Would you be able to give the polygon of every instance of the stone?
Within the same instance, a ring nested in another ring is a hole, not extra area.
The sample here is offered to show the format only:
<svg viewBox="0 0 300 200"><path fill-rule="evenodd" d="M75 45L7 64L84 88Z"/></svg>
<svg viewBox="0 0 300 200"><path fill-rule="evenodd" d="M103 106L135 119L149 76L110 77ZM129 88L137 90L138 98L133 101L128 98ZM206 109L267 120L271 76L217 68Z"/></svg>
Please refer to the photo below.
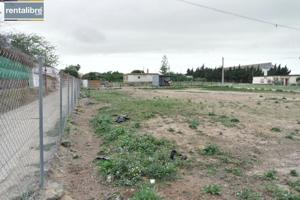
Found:
<svg viewBox="0 0 300 200"><path fill-rule="evenodd" d="M48 200L60 200L64 195L64 190L63 185L60 184L55 182L49 181L45 189L45 198L43 199Z"/></svg>
<svg viewBox="0 0 300 200"><path fill-rule="evenodd" d="M61 144L63 147L67 148L71 147L71 142L69 141L62 141Z"/></svg>

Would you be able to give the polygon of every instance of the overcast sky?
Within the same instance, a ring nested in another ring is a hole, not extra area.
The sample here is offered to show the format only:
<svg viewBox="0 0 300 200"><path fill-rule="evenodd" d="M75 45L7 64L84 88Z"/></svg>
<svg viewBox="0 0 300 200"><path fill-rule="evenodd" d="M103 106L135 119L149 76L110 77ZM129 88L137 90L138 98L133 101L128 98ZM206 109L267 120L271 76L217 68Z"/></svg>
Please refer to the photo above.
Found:
<svg viewBox="0 0 300 200"><path fill-rule="evenodd" d="M221 65L221 57L225 56L225 66L266 62L280 63L291 68L293 74L300 74L300 32L292 30L280 28L230 16L185 4L175 0L99 0L93 1L71 0L47 0L45 4L45 22L6 22L1 31L18 31L30 33L37 33L44 36L57 47L60 58L60 69L69 64L78 64L82 66L81 72L98 71L98 72L113 71L129 72L134 69L148 69L152 72L158 72L160 67L161 59L164 54L168 56L172 71L179 72L185 72L188 67L197 67L203 64L213 67ZM207 0L189 0L194 2L262 19L276 23L288 25L300 28L300 0L294 0Z"/></svg>

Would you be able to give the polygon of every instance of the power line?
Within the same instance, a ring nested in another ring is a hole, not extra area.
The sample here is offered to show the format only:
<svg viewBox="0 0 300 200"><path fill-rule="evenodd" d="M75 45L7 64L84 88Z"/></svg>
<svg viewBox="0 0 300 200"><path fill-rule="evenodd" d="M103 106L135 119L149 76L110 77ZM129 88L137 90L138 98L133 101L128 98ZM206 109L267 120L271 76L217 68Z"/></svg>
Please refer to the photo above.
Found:
<svg viewBox="0 0 300 200"><path fill-rule="evenodd" d="M283 28L290 29L297 31L300 31L300 28L290 26L281 24L279 24L272 22L257 18L247 16L232 12L220 9L213 7L212 7L198 3L193 2L185 0L175 0L177 1L188 4L194 6L210 10L224 14L233 16L245 19L252 21L259 22L257 23L262 23L274 26L277 28L279 27Z"/></svg>

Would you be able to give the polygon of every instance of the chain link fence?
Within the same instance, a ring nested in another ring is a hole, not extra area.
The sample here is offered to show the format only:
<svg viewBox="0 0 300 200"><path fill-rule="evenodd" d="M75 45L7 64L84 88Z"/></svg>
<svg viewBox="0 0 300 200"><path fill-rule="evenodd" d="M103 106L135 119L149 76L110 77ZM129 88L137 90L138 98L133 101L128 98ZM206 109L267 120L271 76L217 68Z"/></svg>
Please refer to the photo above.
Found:
<svg viewBox="0 0 300 200"><path fill-rule="evenodd" d="M49 164L57 148L65 128L67 120L77 103L80 92L80 80L63 73L52 67L44 65L40 62L38 63L30 57L20 52L4 49L0 47L0 200L13 199L31 199L43 184Z"/></svg>

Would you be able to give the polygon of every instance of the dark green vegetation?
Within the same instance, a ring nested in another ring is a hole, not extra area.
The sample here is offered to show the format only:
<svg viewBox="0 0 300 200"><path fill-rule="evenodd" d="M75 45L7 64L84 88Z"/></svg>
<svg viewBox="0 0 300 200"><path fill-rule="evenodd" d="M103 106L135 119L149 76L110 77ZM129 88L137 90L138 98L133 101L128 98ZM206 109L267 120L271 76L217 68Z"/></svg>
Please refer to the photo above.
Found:
<svg viewBox="0 0 300 200"><path fill-rule="evenodd" d="M163 114L164 112L172 110L176 111L179 103L171 100L156 99L150 100L145 100L135 99L117 92L111 92L93 93L91 94L99 101L110 104L108 106L101 108L99 113L93 121L94 126L97 134L102 137L104 142L100 154L107 156L111 159L99 161L97 164L100 170L103 175L113 177L114 183L118 185L132 186L142 183L151 178L162 181L175 179L179 168L184 163L179 159L171 160L170 155L171 151L177 147L169 141L162 139L157 139L148 134L138 133L137 129L142 121L153 117L158 114ZM114 122L116 115L126 114L130 117L130 121L120 124ZM150 195L151 192L147 189L144 190L147 192L142 192L138 195Z"/></svg>
<svg viewBox="0 0 300 200"><path fill-rule="evenodd" d="M277 127L274 127L270 130L273 132L281 132L281 129Z"/></svg>
<svg viewBox="0 0 300 200"><path fill-rule="evenodd" d="M152 187L147 186L150 179L155 179L160 193L165 196L164 188L170 184L165 182L180 178L188 173L194 174L199 172L205 180L211 180L207 184L214 183L198 190L203 196L218 195L222 198L243 199L258 200L268 198L273 199L294 200L298 199L299 183L286 172L284 180L281 174L273 170L267 171L261 176L247 174L262 160L254 155L243 154L243 149L236 150L234 144L229 147L222 143L222 138L228 131L238 131L244 126L243 121L233 116L236 113L222 112L214 108L207 108L205 103L197 103L187 100L173 99L169 97L155 97L146 99L130 96L125 93L114 91L91 91L89 95L100 102L103 106L93 121L96 132L102 139L100 155L108 159L96 162L102 175L114 185L136 187L142 185L141 189L134 195L133 199L161 199ZM158 119L163 121L157 124L159 131L164 129L166 135L174 137L178 134L184 140L188 133L194 135L187 144L196 147L189 152L179 152L182 147L179 142L180 148L170 141L157 138L146 132ZM205 132L205 127L216 125L227 130L213 137ZM172 160L169 155L174 150L187 156L188 160L184 161L179 158ZM120 124L114 122L118 115L129 115L130 120ZM175 126L176 120L180 120L180 123L186 123L186 129L182 126ZM203 147L197 140L203 140L207 145ZM278 187L279 184L287 186L289 190ZM237 182L242 186L247 188L236 187ZM146 121L155 117L154 121Z"/></svg>
<svg viewBox="0 0 300 200"><path fill-rule="evenodd" d="M223 188L219 185L215 184L213 184L205 186L203 190L204 190L205 193L213 195L221 195L222 189Z"/></svg>
<svg viewBox="0 0 300 200"><path fill-rule="evenodd" d="M146 186L142 187L131 199L132 200L162 200L162 198L157 195L153 188Z"/></svg>
<svg viewBox="0 0 300 200"><path fill-rule="evenodd" d="M298 173L296 170L291 170L290 173L291 176L298 177L299 174Z"/></svg>
<svg viewBox="0 0 300 200"><path fill-rule="evenodd" d="M253 190L248 188L246 188L242 189L240 192L236 193L238 194L236 195L239 200L263 200L262 194L254 191Z"/></svg>
<svg viewBox="0 0 300 200"><path fill-rule="evenodd" d="M109 72L102 73L96 72L91 72L83 75L82 78L82 79L93 80L100 80L114 82L123 82L123 76L124 74L117 71L113 72L109 71Z"/></svg>
<svg viewBox="0 0 300 200"><path fill-rule="evenodd" d="M226 82L245 83L252 83L253 76L263 76L263 71L260 69L255 67L243 68L239 66L235 67L232 67L225 71L225 77L224 77ZM201 68L191 69L187 69L187 75L189 76L193 76L195 80L196 79L204 81L213 82L220 82L220 78L222 74L222 69L221 67L217 68L213 68L205 67L204 64ZM275 65L269 70L268 75L289 75L291 71L286 67L288 66L283 67Z"/></svg>
<svg viewBox="0 0 300 200"><path fill-rule="evenodd" d="M266 172L265 172L263 176L265 180L276 180L277 178L277 172L274 170L270 170Z"/></svg>

